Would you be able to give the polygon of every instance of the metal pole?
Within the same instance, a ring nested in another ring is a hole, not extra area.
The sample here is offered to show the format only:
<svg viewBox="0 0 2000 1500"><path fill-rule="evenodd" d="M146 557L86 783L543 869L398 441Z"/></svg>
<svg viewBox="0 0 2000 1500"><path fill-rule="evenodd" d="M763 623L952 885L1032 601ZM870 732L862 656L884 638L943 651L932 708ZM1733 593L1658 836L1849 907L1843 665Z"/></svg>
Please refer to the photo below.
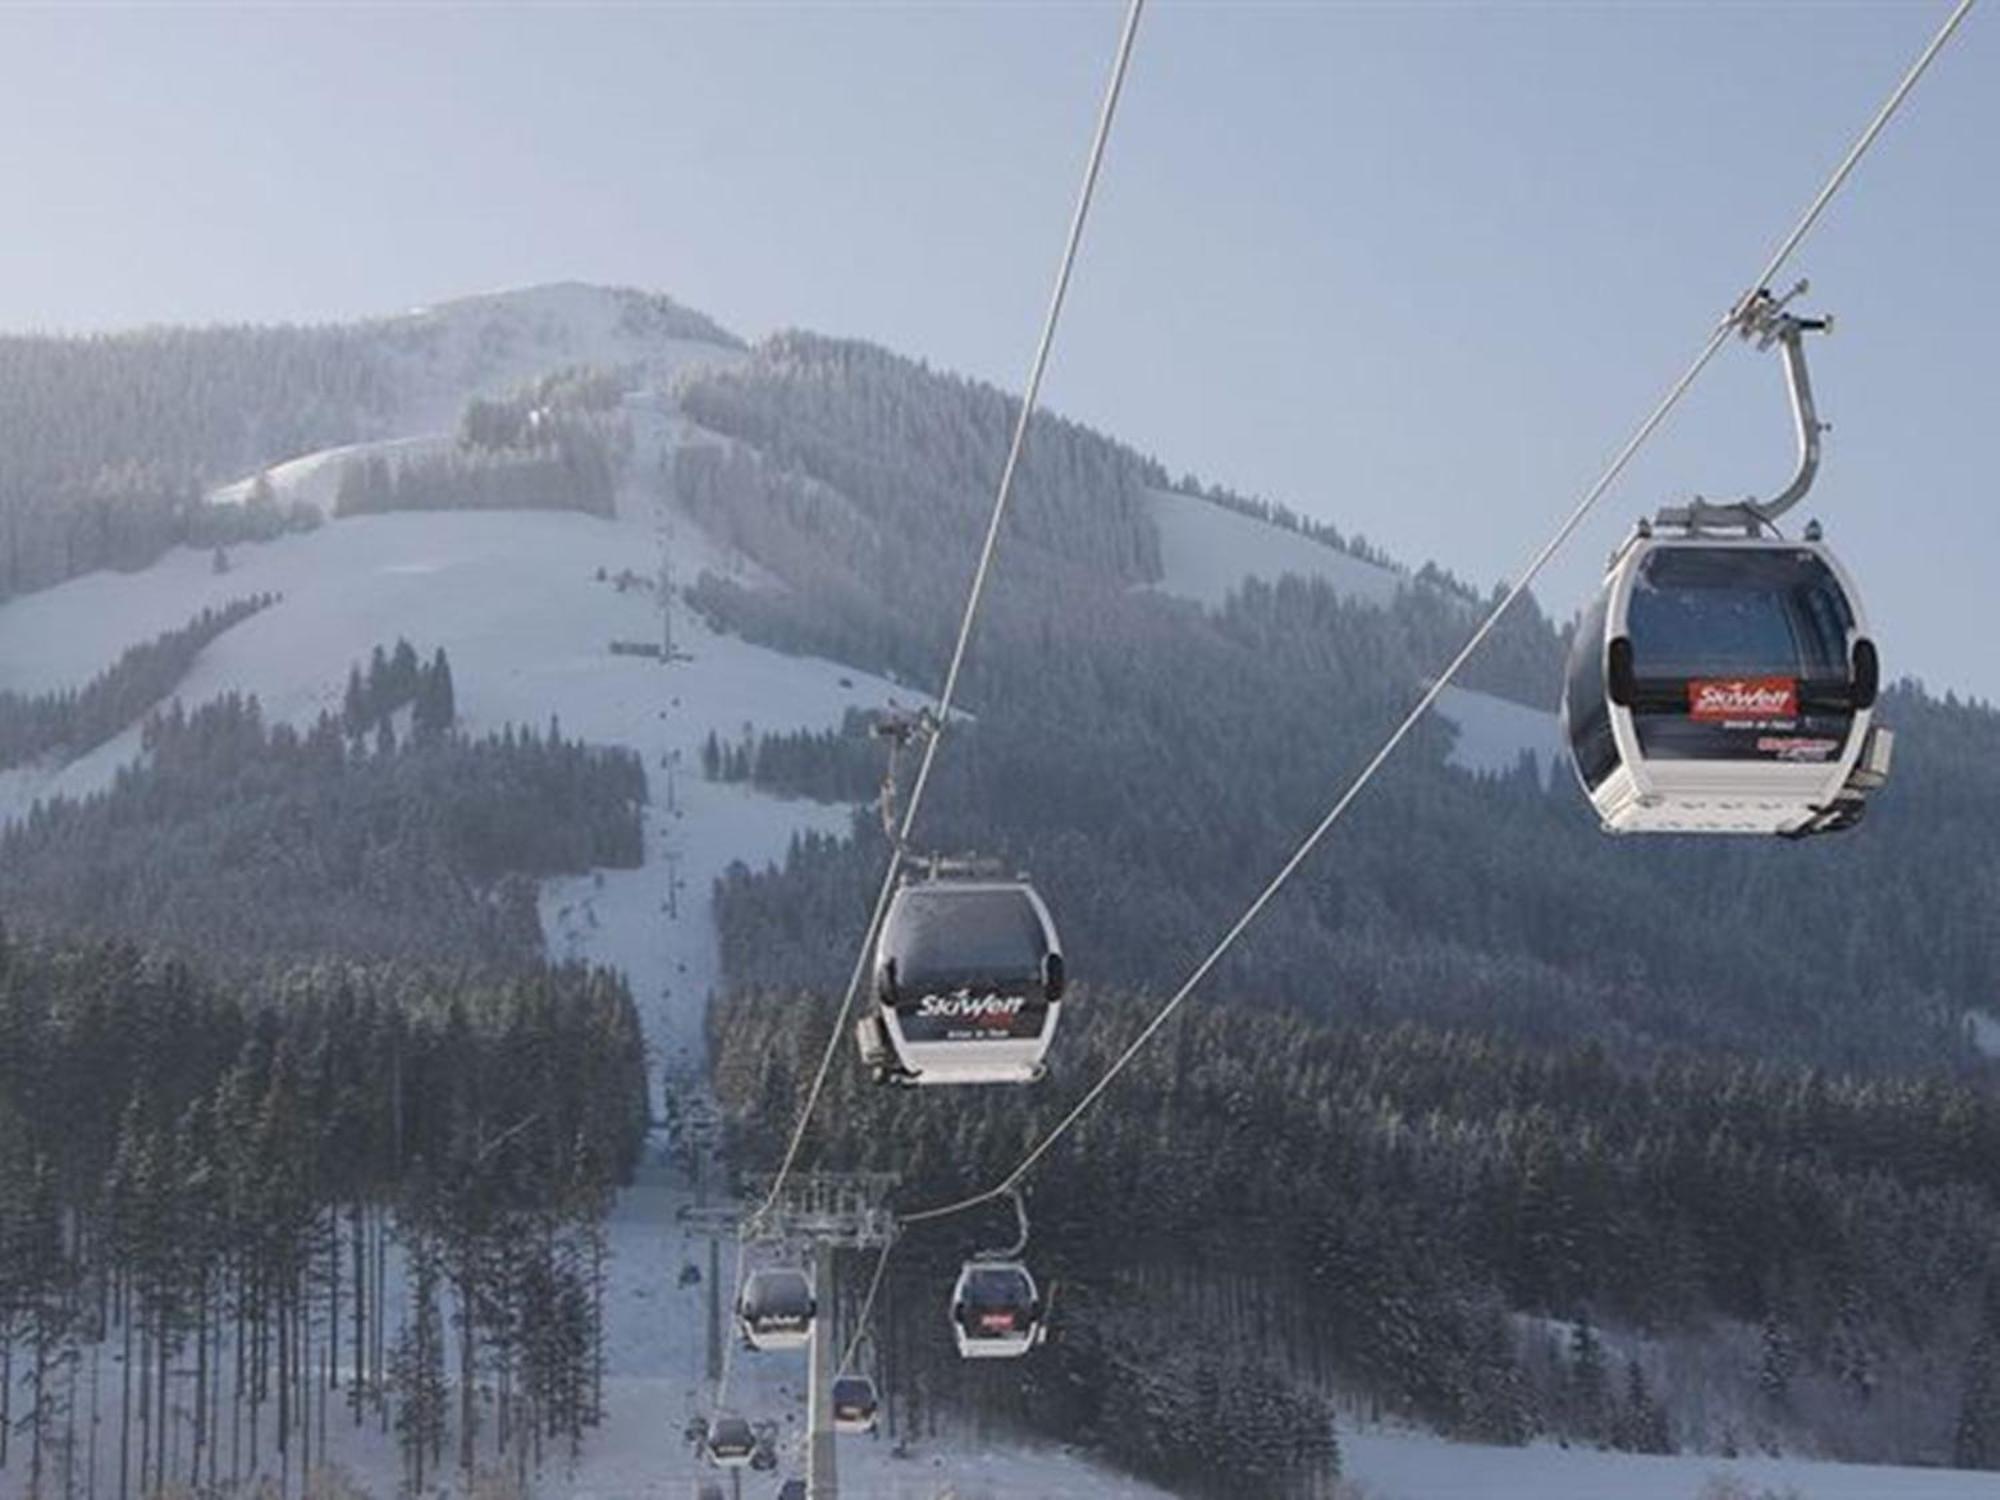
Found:
<svg viewBox="0 0 2000 1500"><path fill-rule="evenodd" d="M707 1346L707 1372L709 1381L712 1385L720 1380L722 1371L720 1289L720 1241L711 1234L709 1247Z"/></svg>
<svg viewBox="0 0 2000 1500"><path fill-rule="evenodd" d="M836 1356L836 1340L833 1334L833 1248L824 1242L815 1251L815 1308L810 1345L810 1372L808 1410L808 1500L838 1500L838 1487L835 1436L832 1424L831 1387Z"/></svg>

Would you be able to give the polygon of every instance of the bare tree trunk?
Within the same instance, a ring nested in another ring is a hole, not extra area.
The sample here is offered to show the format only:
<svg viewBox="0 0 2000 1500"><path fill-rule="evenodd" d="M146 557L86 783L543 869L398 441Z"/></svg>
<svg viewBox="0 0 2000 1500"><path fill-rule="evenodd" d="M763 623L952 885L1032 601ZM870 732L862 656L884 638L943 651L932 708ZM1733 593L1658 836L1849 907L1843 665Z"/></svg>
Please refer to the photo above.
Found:
<svg viewBox="0 0 2000 1500"><path fill-rule="evenodd" d="M121 1370L121 1425L119 1449L119 1500L128 1500L130 1473L130 1434L132 1410L133 1333L130 1300L130 1276L121 1278L119 1297L121 1312L123 1355Z"/></svg>
<svg viewBox="0 0 2000 1500"><path fill-rule="evenodd" d="M277 1290L277 1304L274 1310L276 1329L276 1357L277 1423L276 1446L282 1493L286 1492L290 1476L291 1386L291 1335L288 1302L290 1289L282 1280Z"/></svg>
<svg viewBox="0 0 2000 1500"><path fill-rule="evenodd" d="M207 1393L209 1372L208 1353L208 1316L209 1274L205 1266L200 1273L197 1289L196 1358L192 1446L189 1484L191 1489L200 1489L203 1453L208 1440L207 1419Z"/></svg>
<svg viewBox="0 0 2000 1500"><path fill-rule="evenodd" d="M140 1447L138 1471L139 1485L143 1494L150 1482L153 1429L152 1419L153 1409L151 1381L151 1321L142 1316L143 1308L135 1309L134 1321L139 1322L139 1367Z"/></svg>
<svg viewBox="0 0 2000 1500"><path fill-rule="evenodd" d="M155 1342L155 1356L157 1367L156 1397L158 1409L155 1448L155 1490L165 1490L168 1467L168 1447L170 1414L169 1403L169 1375L168 1318L164 1297L157 1318L157 1334Z"/></svg>
<svg viewBox="0 0 2000 1500"><path fill-rule="evenodd" d="M363 1420L363 1395L369 1373L366 1343L368 1298L367 1291L364 1223L362 1204L357 1198L350 1211L349 1232L354 1293L354 1311L352 1327L352 1373L350 1383L352 1424L359 1429Z"/></svg>
<svg viewBox="0 0 2000 1500"><path fill-rule="evenodd" d="M246 1278L241 1264L236 1268L233 1329L234 1365L235 1376L232 1391L230 1486L233 1490L241 1484L242 1420L247 1365L245 1356L246 1326L249 1316Z"/></svg>
<svg viewBox="0 0 2000 1500"><path fill-rule="evenodd" d="M474 1465L474 1364L475 1322L470 1270L462 1264L457 1286L460 1308L460 1358L459 1362L461 1422L459 1464L462 1473L469 1478Z"/></svg>

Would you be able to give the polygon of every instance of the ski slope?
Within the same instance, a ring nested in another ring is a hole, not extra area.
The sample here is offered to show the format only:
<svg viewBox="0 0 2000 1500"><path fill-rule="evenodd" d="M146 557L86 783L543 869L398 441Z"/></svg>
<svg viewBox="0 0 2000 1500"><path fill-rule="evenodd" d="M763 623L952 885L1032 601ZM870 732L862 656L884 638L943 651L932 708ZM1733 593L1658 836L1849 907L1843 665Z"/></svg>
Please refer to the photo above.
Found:
<svg viewBox="0 0 2000 1500"><path fill-rule="evenodd" d="M1151 514L1159 533L1163 576L1156 588L1216 609L1249 577L1269 582L1288 574L1320 579L1345 598L1376 605L1388 604L1407 581L1395 571L1356 558L1302 535L1228 509L1200 497L1172 491L1156 490L1149 492Z"/></svg>
<svg viewBox="0 0 2000 1500"><path fill-rule="evenodd" d="M550 955L613 965L628 977L646 1031L656 1095L663 1075L699 1087L707 1000L720 979L712 911L713 881L733 859L756 865L781 858L795 832L844 830L853 809L780 799L700 778L698 749L707 735L837 726L846 710L894 702L896 686L832 662L781 655L711 631L686 613L675 614L675 662L610 654L611 640L657 641L662 633L656 574L664 545L683 579L705 568L755 578L757 572L672 513L665 493L623 495L615 521L560 511L373 514L230 550L230 571L216 575L210 553L183 548L136 575L95 575L0 606L0 687L36 693L82 683L130 646L183 623L197 610L256 592L278 593L282 601L218 637L197 659L176 694L190 704L230 691L256 694L268 718L303 724L339 707L349 666L404 635L424 654L443 646L452 661L462 728L473 733L557 718L566 734L634 750L648 772L643 865L545 881L539 905ZM706 1242L691 1238L677 1217L693 1193L657 1139L638 1183L622 1195L610 1221L607 1418L574 1471L555 1458L535 1493L602 1500L689 1495L699 1465L679 1436L686 1415L706 1404ZM895 1459L887 1442L843 1439L852 1495L932 1497L950 1482L962 1497L1100 1495L1146 1500L1159 1494L1064 1454L942 1447ZM22 815L36 796L93 792L141 754L137 724L78 761L0 775L0 819ZM803 1355L742 1356L733 1403L794 1432L803 1421ZM395 1493L399 1463L392 1438L334 1421L329 1455L383 1500ZM651 444L678 440L665 413L641 434ZM678 1274L689 1259L705 1270L702 1284L681 1288ZM761 1474L746 1495L776 1489Z"/></svg>
<svg viewBox="0 0 2000 1500"><path fill-rule="evenodd" d="M1454 686L1446 687L1435 705L1435 713L1452 724L1456 735L1447 762L1477 774L1492 775L1511 774L1526 758L1533 761L1537 776L1546 783L1567 755L1557 713L1535 709L1490 694Z"/></svg>
<svg viewBox="0 0 2000 1500"><path fill-rule="evenodd" d="M2000 1491L2000 1476L1962 1471L1840 1464L1783 1458L1727 1459L1703 1455L1647 1456L1540 1445L1515 1448L1455 1444L1429 1435L1404 1432L1343 1433L1344 1470L1366 1500L1708 1500L1909 1500L1992 1500Z"/></svg>

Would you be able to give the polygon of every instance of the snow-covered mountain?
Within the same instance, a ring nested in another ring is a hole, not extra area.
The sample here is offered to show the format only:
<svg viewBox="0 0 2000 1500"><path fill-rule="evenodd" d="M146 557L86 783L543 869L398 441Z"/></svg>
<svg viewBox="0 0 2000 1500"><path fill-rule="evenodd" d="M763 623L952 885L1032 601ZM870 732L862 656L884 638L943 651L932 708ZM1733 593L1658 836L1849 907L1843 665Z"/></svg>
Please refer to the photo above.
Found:
<svg viewBox="0 0 2000 1500"><path fill-rule="evenodd" d="M779 861L797 834L843 832L851 807L775 797L700 775L700 749L710 735L833 729L850 709L923 701L931 687L747 640L687 606L687 587L705 575L762 600L799 592L779 566L877 546L880 524L861 498L816 475L766 488L777 524L694 503L673 480L676 456L694 450L756 468L769 454L698 419L681 400L688 379L737 371L749 358L739 341L698 314L648 294L567 284L462 299L354 329L386 390L350 441L305 452L273 452L210 490L219 503L244 501L263 480L278 502L309 505L325 523L260 542L177 548L134 572L98 571L0 604L0 690L34 695L77 687L132 647L183 624L200 609L264 592L278 601L214 639L172 691L191 704L231 691L256 695L268 718L302 726L337 708L348 667L397 636L449 653L459 683L458 717L474 733L557 718L567 734L637 752L649 781L642 865L546 881L539 904L549 954L614 965L629 979L656 1063L684 1081L703 1075L705 1003L722 980L710 896L726 867ZM610 515L561 510L431 511L335 517L334 499L347 464L372 457L397 466L453 451L465 404L577 366L619 373L628 438ZM662 1165L628 1194L615 1217L609 1429L573 1473L547 1477L545 1495L655 1495L683 1492L695 1469L671 1429L703 1401L699 1293L667 1285L694 1247L674 1217L687 1199ZM1137 514L1157 552L1135 549L1133 595L1153 589L1215 612L1247 581L1302 576L1366 611L1389 611L1414 584L1407 574L1240 510L1151 484ZM1349 1471L1384 1500L1478 1493L1497 1496L1693 1495L1715 1463L1512 1450L1503 1460L1406 1435L1372 1434L1350 1444ZM1049 1495L1154 1495L1066 1453L930 1447L909 1463L886 1457L886 1445L852 1446L851 1475L868 1495ZM1485 692L1453 687L1438 708L1455 729L1449 762L1475 774L1506 775L1528 756L1545 782L1561 769L1554 714ZM138 722L82 753L0 772L0 821L23 816L36 799L96 791L144 753ZM800 1366L765 1355L746 1373L742 1398L754 1413L795 1427ZM1750 1466L1747 1480L1858 1496L1893 1471L1817 1473L1807 1466ZM362 1473L394 1475L391 1445L342 1437ZM671 659L631 651L672 631ZM1972 1494L1956 1480L1926 1481L1925 1495Z"/></svg>

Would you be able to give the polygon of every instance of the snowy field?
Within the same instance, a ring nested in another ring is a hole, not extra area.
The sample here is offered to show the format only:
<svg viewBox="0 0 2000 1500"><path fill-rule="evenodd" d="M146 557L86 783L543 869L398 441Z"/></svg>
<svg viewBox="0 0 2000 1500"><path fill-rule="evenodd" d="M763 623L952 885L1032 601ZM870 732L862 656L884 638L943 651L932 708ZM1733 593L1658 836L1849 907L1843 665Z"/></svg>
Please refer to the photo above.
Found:
<svg viewBox="0 0 2000 1500"><path fill-rule="evenodd" d="M1379 605L1388 603L1407 582L1400 574L1349 555L1301 535L1184 493L1155 490L1149 494L1153 519L1159 532L1163 573L1161 590L1215 608L1250 576L1269 582L1290 574L1322 579L1341 596Z"/></svg>
<svg viewBox="0 0 2000 1500"><path fill-rule="evenodd" d="M1356 1500L1991 1500L2000 1495L2000 1476L1956 1471L1834 1464L1788 1459L1726 1459L1693 1455L1653 1457L1541 1446L1506 1448L1452 1444L1428 1435L1404 1433L1347 1434L1341 1438L1347 1475L1361 1487Z"/></svg>

